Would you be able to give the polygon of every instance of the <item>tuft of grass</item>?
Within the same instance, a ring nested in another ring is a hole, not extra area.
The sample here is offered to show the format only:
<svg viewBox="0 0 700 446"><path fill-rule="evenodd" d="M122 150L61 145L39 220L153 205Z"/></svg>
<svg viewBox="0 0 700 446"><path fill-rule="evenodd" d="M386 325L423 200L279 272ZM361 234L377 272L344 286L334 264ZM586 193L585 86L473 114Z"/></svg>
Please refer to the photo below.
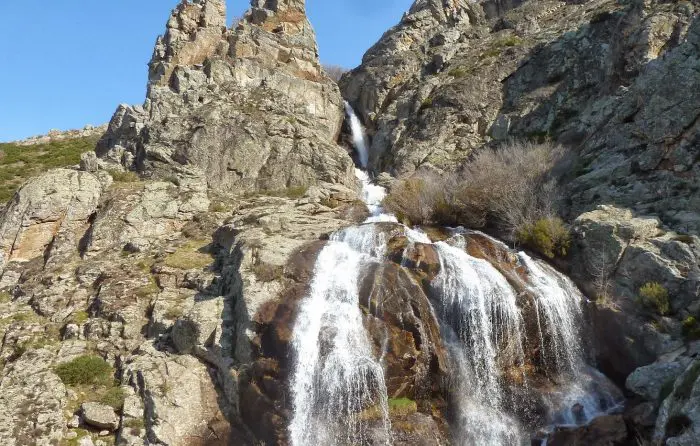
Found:
<svg viewBox="0 0 700 446"><path fill-rule="evenodd" d="M308 186L296 186L290 187L282 190L274 191L268 191L264 194L266 195L280 197L284 197L292 199L297 199L301 198L305 196L308 190Z"/></svg>
<svg viewBox="0 0 700 446"><path fill-rule="evenodd" d="M86 322L89 318L89 314L85 311L78 311L72 315L71 314L70 322L78 325L81 325Z"/></svg>
<svg viewBox="0 0 700 446"><path fill-rule="evenodd" d="M497 40L493 45L498 48L511 47L519 46L523 44L523 40L516 36L508 36Z"/></svg>
<svg viewBox="0 0 700 446"><path fill-rule="evenodd" d="M124 403L126 395L121 387L116 386L110 388L103 394L99 400L100 403L111 406L113 408L118 411L122 410Z"/></svg>
<svg viewBox="0 0 700 446"><path fill-rule="evenodd" d="M551 259L560 256L566 256L571 242L571 237L569 229L561 219L557 217L551 217L547 218L541 218L533 223L525 223L517 230L516 237L520 243L542 254Z"/></svg>
<svg viewBox="0 0 700 446"><path fill-rule="evenodd" d="M403 417L411 414L417 412L417 406L416 402L408 398L402 397L404 398L390 398L388 401L389 417ZM359 418L363 420L374 420L382 417L382 409L380 405L375 405L364 410L359 414Z"/></svg>
<svg viewBox="0 0 700 446"><path fill-rule="evenodd" d="M141 434L139 433L145 429L145 421L141 418L130 418L124 422L124 427L130 429L130 433L135 436Z"/></svg>
<svg viewBox="0 0 700 446"><path fill-rule="evenodd" d="M502 51L500 48L494 48L489 50L488 50L483 53L479 56L479 59L482 60L492 57L499 57Z"/></svg>
<svg viewBox="0 0 700 446"><path fill-rule="evenodd" d="M389 411L391 415L396 416L405 416L417 412L417 403L411 399L403 397L405 398L392 398L388 400L389 406Z"/></svg>
<svg viewBox="0 0 700 446"><path fill-rule="evenodd" d="M79 446L80 442L81 439L90 436L90 434L87 430L78 428L76 428L71 430L77 433L77 437L70 439L63 439L62 443L61 444L65 446Z"/></svg>
<svg viewBox="0 0 700 446"><path fill-rule="evenodd" d="M98 140L98 136L93 136L65 140L27 146L22 146L11 143L0 143L0 204L8 201L26 180L53 168L68 167L78 164L82 153L93 150Z"/></svg>
<svg viewBox="0 0 700 446"><path fill-rule="evenodd" d="M5 292L0 292L0 304L7 303L8 303L12 300L12 296L9 293Z"/></svg>
<svg viewBox="0 0 700 446"><path fill-rule="evenodd" d="M149 284L139 288L135 291L135 295L139 298L145 298L159 293L160 289L153 278L152 276L149 280Z"/></svg>
<svg viewBox="0 0 700 446"><path fill-rule="evenodd" d="M232 209L228 206L222 201L212 201L209 208L209 211L219 213L228 212Z"/></svg>
<svg viewBox="0 0 700 446"><path fill-rule="evenodd" d="M169 307L165 312L164 315L166 319L171 320L176 320L180 318L184 315L184 311L182 307L178 305L177 305Z"/></svg>
<svg viewBox="0 0 700 446"><path fill-rule="evenodd" d="M140 181L139 176L135 172L129 171L110 170L108 171L115 183L132 183Z"/></svg>
<svg viewBox="0 0 700 446"><path fill-rule="evenodd" d="M648 282L639 289L638 299L641 304L648 308L657 312L658 314L663 315L667 314L670 310L669 295L667 289L657 282Z"/></svg>
<svg viewBox="0 0 700 446"><path fill-rule="evenodd" d="M111 365L102 358L98 356L90 355L83 355L72 360L72 361L56 366L55 371L63 383L67 385L100 385L109 386L113 385L113 379L114 371Z"/></svg>
<svg viewBox="0 0 700 446"><path fill-rule="evenodd" d="M212 264L213 260L211 254L200 252L208 243L208 241L198 241L194 240L189 242L178 248L176 252L171 254L166 257L164 262L166 266L178 269L188 270L191 269L202 269Z"/></svg>
<svg viewBox="0 0 700 446"><path fill-rule="evenodd" d="M457 68L453 68L448 71L448 75L457 78L461 78L466 76L470 74L470 70L464 67L455 67Z"/></svg>

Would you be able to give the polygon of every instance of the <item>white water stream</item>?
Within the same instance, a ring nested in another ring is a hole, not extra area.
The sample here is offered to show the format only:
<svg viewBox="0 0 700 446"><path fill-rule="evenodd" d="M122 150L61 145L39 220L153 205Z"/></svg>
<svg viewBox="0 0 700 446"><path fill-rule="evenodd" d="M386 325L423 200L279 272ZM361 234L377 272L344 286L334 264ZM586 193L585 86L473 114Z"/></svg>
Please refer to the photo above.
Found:
<svg viewBox="0 0 700 446"><path fill-rule="evenodd" d="M302 301L292 340L294 363L292 380L293 416L289 429L292 446L390 444L392 440L383 363L375 352L363 322L358 285L369 265L385 261L386 241L374 222L397 222L395 217L384 212L381 203L386 194L385 188L372 184L367 173L358 169L355 174L362 184L362 198L369 208L370 216L363 224L336 232L319 254L309 295ZM518 370L526 361L523 349L525 334L516 292L501 273L487 261L470 256L464 249L465 239L459 234L446 242L434 243L440 262L440 271L431 284L435 297L432 303L441 325L441 333L450 357L451 374L448 389L452 409L454 443L466 446L491 446L529 444L529 434L514 416L502 373L506 369ZM584 299L571 281L544 263L532 259L524 253L518 253L519 263L526 269L538 319L540 353L559 381L556 390L547 394L548 419L541 422L555 424L581 424L610 408L616 400L615 388L606 388L601 376L585 366L580 343L579 326L582 319L581 303ZM367 142L360 122L350 106L345 103L361 165L366 168L368 159ZM433 244L426 233L405 227L409 251L415 243ZM369 409L381 419L370 426L365 415Z"/></svg>

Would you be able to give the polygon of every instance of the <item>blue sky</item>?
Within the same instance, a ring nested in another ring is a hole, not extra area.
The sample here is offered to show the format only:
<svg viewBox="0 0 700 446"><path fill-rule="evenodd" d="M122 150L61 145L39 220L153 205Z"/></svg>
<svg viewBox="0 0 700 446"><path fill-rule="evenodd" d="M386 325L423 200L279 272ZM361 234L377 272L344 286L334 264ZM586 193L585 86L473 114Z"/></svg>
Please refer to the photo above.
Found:
<svg viewBox="0 0 700 446"><path fill-rule="evenodd" d="M156 37L163 32L170 11L179 0L0 0L0 141L9 141L47 132L50 128L69 129L107 122L119 103L137 104L144 102L147 66ZM358 65L364 52L391 26L398 22L403 12L409 8L413 0L307 0L308 13L318 35L322 62L350 67ZM228 0L229 18L242 14L249 5L249 0Z"/></svg>

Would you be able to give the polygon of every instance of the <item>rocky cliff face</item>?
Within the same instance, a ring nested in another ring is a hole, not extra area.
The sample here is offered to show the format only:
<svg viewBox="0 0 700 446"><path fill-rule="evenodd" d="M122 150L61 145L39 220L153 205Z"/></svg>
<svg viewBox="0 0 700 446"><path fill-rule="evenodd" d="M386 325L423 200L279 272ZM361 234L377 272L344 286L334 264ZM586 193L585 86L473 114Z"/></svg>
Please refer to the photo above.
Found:
<svg viewBox="0 0 700 446"><path fill-rule="evenodd" d="M698 92L697 60L699 22L696 3L590 1L584 2L531 1L492 17L496 3L419 2L364 56L363 63L341 82L343 93L356 108L371 131L374 169L408 176L417 169L457 169L475 149L509 138L531 139L550 138L569 146L577 161L569 187L571 218L602 204L616 204L643 214L656 214L669 226L684 232L700 230L698 170Z"/></svg>
<svg viewBox="0 0 700 446"><path fill-rule="evenodd" d="M326 77L319 64L314 33L306 17L303 1L256 1L234 29L226 29L224 1L182 1L172 13L149 66L148 96L143 106L120 106L94 153L85 153L79 167L53 170L26 183L0 213L0 329L3 334L0 350L0 442L9 445L41 444L122 445L162 444L177 445L253 444L285 430L283 421L271 407L275 383L283 383L283 368L268 350L273 329L284 346L285 324L294 313L294 299L303 296L318 248L326 234L364 218L366 207L357 204L353 163L346 150L335 143L343 120L342 101L337 85ZM285 299L277 317L272 309Z"/></svg>
<svg viewBox="0 0 700 446"><path fill-rule="evenodd" d="M343 117L342 100L336 84L325 75L319 63L315 34L305 15L304 3L299 1L253 2L252 7L233 29L225 28L226 10L224 1L200 0L180 3L169 19L165 35L159 38L149 68L148 96L143 106L120 106L110 123L108 132L98 146L98 156L148 176L164 177L184 172L203 172L210 187L227 192L247 192L259 190L281 190L291 187L307 187L321 182L338 183L354 188L353 164L346 151L336 144Z"/></svg>

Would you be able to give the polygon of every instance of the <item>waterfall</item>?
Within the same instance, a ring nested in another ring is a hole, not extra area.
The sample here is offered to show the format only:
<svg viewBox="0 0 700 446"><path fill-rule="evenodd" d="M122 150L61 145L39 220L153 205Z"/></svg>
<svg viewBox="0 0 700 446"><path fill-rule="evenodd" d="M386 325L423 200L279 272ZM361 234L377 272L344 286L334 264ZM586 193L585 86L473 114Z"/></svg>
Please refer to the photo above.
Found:
<svg viewBox="0 0 700 446"><path fill-rule="evenodd" d="M350 126L352 134L353 144L357 151L361 167L367 169L369 158L368 143L362 124L353 109L347 101L344 102L345 111L350 121Z"/></svg>
<svg viewBox="0 0 700 446"><path fill-rule="evenodd" d="M380 436L389 441L388 401L383 368L374 355L371 343L364 327L359 302L358 283L363 270L369 263L381 261L384 250L384 241L381 233L376 232L372 224L347 228L335 234L317 258L310 294L302 304L294 329L292 344L295 355L294 375L291 382L294 414L290 427L291 444L296 446L346 444L368 444L368 421L362 415L364 411L375 408L381 419Z"/></svg>
<svg viewBox="0 0 700 446"><path fill-rule="evenodd" d="M289 428L290 438L292 446L325 445L360 445L379 442L389 444L391 439L387 391L382 364L375 356L372 345L363 323L363 316L360 308L358 283L369 264L383 262L386 247L383 233L377 231L372 223L384 221L396 222L396 218L383 212L381 203L387 193L382 187L372 184L366 172L356 169L356 175L362 186L362 198L371 213L364 225L350 227L332 234L329 242L321 251L316 262L309 295L302 301L292 336L294 363L291 385L293 401L293 416ZM363 168L367 163L368 155L361 124L347 102L346 109L350 117L354 140ZM374 420L378 416L378 425Z"/></svg>
<svg viewBox="0 0 700 446"><path fill-rule="evenodd" d="M429 284L432 309L438 320L450 367L447 389L450 402L454 443L463 446L525 445L529 442L527 426L520 424L522 412L532 410L517 402L519 392L530 393L526 370L533 371L532 358L526 358L524 346L538 345L539 368L545 371L552 384L539 387L544 412L537 412L536 428L567 424L581 424L614 407L621 395L600 373L585 365L578 326L583 318L581 303L584 298L572 282L553 268L522 253L517 254L518 268L527 277L522 279L526 290L519 295L500 271L488 261L467 254L465 236L473 232L461 230L447 242L433 243L425 232L403 226L407 240L402 267L410 264L408 253L418 244L433 245L441 267ZM288 429L292 446L390 444L392 439L388 397L382 361L384 351L377 352L363 323L359 285L363 276L372 266L386 261L387 239L376 223L391 222L398 224L395 216L385 213L381 203L387 194L383 187L373 184L365 171L356 168L356 175L362 186L361 196L371 213L365 223L337 231L318 255L308 296L301 302L292 337L293 362L291 386L293 415ZM361 165L366 168L368 159L367 145L361 124L349 104L345 104ZM536 339L527 339L520 298L531 302L537 329L527 328ZM509 251L507 245L483 235L502 250Z"/></svg>
<svg viewBox="0 0 700 446"><path fill-rule="evenodd" d="M547 359L551 358L552 364L547 364L549 368L559 373L577 374L583 362L580 342L579 323L583 316L581 305L584 298L572 282L549 266L535 261L526 254L521 252L518 257L527 270L532 284L531 289L535 295L538 315L540 322L540 332L541 348Z"/></svg>
<svg viewBox="0 0 700 446"><path fill-rule="evenodd" d="M545 367L555 373L559 382L558 389L548 396L549 417L552 425L573 425L586 423L597 416L617 407L622 399L620 392L603 375L586 364L581 344L580 323L583 318L581 303L586 299L571 280L544 262L534 260L522 251L518 257L527 270L531 283L531 290L536 298L537 314L540 332L540 347L545 363Z"/></svg>
<svg viewBox="0 0 700 446"><path fill-rule="evenodd" d="M522 435L517 421L504 413L502 406L504 402L502 385L499 381L500 371L499 356L516 365L523 363L523 355L520 313L516 303L516 295L504 277L487 261L469 256L462 247L439 242L436 246L440 259L440 272L431 284L440 299L438 313L441 321L443 337L448 347L453 364L450 391L456 411L458 429L456 433L458 444L469 445L511 445L518 444Z"/></svg>

